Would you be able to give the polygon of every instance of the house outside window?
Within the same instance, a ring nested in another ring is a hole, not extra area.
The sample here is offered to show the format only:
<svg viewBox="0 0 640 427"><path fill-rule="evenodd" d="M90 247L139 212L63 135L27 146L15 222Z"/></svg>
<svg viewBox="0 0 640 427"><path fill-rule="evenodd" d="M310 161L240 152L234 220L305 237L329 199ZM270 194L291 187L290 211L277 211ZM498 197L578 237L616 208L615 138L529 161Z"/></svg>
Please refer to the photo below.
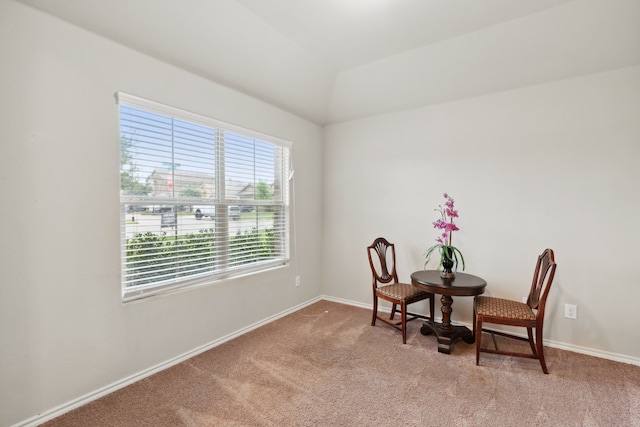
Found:
<svg viewBox="0 0 640 427"><path fill-rule="evenodd" d="M287 264L289 259L289 200L290 142L122 93L118 93L120 133L120 183L122 289L124 301L179 288L204 284L225 278L256 272Z"/></svg>

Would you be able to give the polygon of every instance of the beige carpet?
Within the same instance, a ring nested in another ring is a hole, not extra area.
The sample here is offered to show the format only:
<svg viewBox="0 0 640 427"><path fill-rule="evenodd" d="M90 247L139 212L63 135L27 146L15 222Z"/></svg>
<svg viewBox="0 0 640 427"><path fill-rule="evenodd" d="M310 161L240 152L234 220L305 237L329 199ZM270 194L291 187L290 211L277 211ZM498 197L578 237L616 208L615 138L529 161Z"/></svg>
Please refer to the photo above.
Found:
<svg viewBox="0 0 640 427"><path fill-rule="evenodd" d="M403 346L400 332L386 325L370 326L370 311L327 301L321 301L166 370L50 421L45 426L421 426L640 426L640 367L551 348L545 349L550 375L543 375L538 361L485 354L481 354L481 366L475 366L474 346L459 341L450 355L437 353L435 337L421 335L419 321L410 322L407 344Z"/></svg>

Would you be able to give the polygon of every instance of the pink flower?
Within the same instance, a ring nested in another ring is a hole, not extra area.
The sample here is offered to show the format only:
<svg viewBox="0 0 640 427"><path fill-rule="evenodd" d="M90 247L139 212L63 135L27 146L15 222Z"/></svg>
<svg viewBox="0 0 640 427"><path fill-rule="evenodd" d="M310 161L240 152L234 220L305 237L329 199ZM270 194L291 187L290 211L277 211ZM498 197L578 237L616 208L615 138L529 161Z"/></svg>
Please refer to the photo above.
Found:
<svg viewBox="0 0 640 427"><path fill-rule="evenodd" d="M433 222L434 228L441 229L445 229L447 224L444 220L440 219L436 220L438 221Z"/></svg>
<svg viewBox="0 0 640 427"><path fill-rule="evenodd" d="M453 262L457 270L458 260L462 263L462 268L464 271L465 265L464 257L459 249L453 246L452 241L452 236L454 231L458 231L459 227L454 222L459 216L458 210L455 209L455 200L447 193L443 193L443 197L447 200L443 204L438 206L435 210L439 212L441 217L432 223L434 228L441 231L438 232L439 236L435 239L437 243L428 249L425 254L427 259L425 265L429 262L429 258L434 251L440 254L440 262L439 266L443 266L445 260Z"/></svg>
<svg viewBox="0 0 640 427"><path fill-rule="evenodd" d="M445 230L450 232L454 231L458 231L460 229L453 223L446 223Z"/></svg>
<svg viewBox="0 0 640 427"><path fill-rule="evenodd" d="M437 242L446 246L451 246L452 234L453 231L458 231L459 229L454 222L454 218L459 218L458 210L455 209L454 204L455 202L453 198L448 195L448 193L444 193L443 196L446 200L443 207L441 204L436 210L440 212L441 218L433 222L434 228L445 231L441 236L436 239Z"/></svg>

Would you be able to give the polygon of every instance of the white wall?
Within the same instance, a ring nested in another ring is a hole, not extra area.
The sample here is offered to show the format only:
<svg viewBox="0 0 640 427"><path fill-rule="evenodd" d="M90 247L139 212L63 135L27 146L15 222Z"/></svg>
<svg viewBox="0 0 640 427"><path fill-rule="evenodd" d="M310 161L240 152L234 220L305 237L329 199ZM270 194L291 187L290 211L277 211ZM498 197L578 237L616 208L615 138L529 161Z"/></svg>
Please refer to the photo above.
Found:
<svg viewBox="0 0 640 427"><path fill-rule="evenodd" d="M324 293L360 303L371 304L370 273L364 248L380 235L396 243L401 280L408 281L411 272L423 268L425 249L435 243L436 233L431 224L438 217L433 209L443 202L442 193L447 192L457 200L460 230L454 234L454 244L462 250L467 263L466 271L488 280L487 294L518 299L527 295L537 255L548 246L555 250L558 267L547 310L545 338L557 343L635 359L640 358L637 304L640 299L640 271L635 267L640 256L640 167L640 67L633 67L496 94L327 126L325 131L324 172L324 271L341 280L324 280ZM470 323L472 298L455 298L453 320ZM564 303L578 304L578 320L564 319Z"/></svg>
<svg viewBox="0 0 640 427"><path fill-rule="evenodd" d="M318 296L320 292L321 192L321 128L271 106L142 55L14 2L2 0L0 4L0 97L2 161L0 184L3 205L0 228L3 243L0 255L0 425L12 425L152 367ZM123 91L293 141L294 147L297 236L297 257L289 267L185 291L123 304L120 297L119 152L118 112L114 92ZM302 277L302 287L294 288L295 266Z"/></svg>

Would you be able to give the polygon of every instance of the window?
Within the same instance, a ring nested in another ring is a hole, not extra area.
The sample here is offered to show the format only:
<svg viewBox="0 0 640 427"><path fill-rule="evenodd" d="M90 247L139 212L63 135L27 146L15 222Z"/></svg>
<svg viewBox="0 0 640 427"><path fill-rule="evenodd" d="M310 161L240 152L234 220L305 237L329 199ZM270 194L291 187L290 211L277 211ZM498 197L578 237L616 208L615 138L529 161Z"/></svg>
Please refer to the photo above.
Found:
<svg viewBox="0 0 640 427"><path fill-rule="evenodd" d="M118 92L120 119L120 181L122 277L123 298L127 300L176 288L206 283L223 278L271 268L288 263L289 184L289 142Z"/></svg>

